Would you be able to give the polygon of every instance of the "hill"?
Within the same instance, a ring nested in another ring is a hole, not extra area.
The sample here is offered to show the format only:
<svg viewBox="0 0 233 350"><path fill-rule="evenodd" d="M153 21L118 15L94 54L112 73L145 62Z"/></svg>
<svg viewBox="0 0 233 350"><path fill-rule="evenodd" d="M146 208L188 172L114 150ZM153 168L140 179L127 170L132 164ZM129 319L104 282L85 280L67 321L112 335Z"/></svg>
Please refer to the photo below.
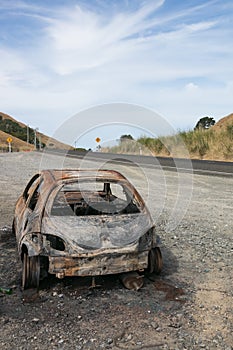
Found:
<svg viewBox="0 0 233 350"><path fill-rule="evenodd" d="M227 116L222 118L213 126L208 129L202 129L202 128L193 130L180 132L172 136L165 136L158 138L154 138L143 136L134 141L130 140L127 140L114 147L104 149L105 152L132 154L141 154L146 155L151 154L155 156L176 157L181 157L179 158L187 157L187 150L190 158L194 159L217 160L229 161L233 162L233 113Z"/></svg>
<svg viewBox="0 0 233 350"><path fill-rule="evenodd" d="M24 151L29 151L34 150L34 145L28 144L24 141L18 138L11 135L0 130L0 151L4 151L8 150L8 145L7 138L11 137L12 139L12 150L15 151L19 151L17 150Z"/></svg>
<svg viewBox="0 0 233 350"><path fill-rule="evenodd" d="M232 125L233 125L233 113L227 116L220 119L215 125L211 127L211 129L216 131L227 130L228 127Z"/></svg>
<svg viewBox="0 0 233 350"><path fill-rule="evenodd" d="M20 151L31 150L35 149L35 133L34 129L21 122L18 121L14 118L7 114L0 112L0 147L2 151L8 149L8 144L6 140L10 136L12 139L12 149L16 151ZM37 145L38 148L40 143L42 147L61 149L67 150L72 148L72 147L46 135L42 133L37 131L36 133Z"/></svg>

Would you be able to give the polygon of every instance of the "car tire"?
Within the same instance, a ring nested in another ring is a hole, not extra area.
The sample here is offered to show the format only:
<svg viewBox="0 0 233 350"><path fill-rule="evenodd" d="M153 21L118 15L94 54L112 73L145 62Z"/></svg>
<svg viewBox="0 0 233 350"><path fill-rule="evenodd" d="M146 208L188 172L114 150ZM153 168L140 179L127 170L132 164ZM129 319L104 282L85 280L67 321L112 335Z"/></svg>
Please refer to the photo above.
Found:
<svg viewBox="0 0 233 350"><path fill-rule="evenodd" d="M150 250L148 258L148 271L149 273L153 273L160 274L162 270L163 265L163 261L161 251L159 247L155 247Z"/></svg>
<svg viewBox="0 0 233 350"><path fill-rule="evenodd" d="M16 227L14 226L16 226L15 221L15 220L14 218L12 225L12 234L15 235L16 231Z"/></svg>
<svg viewBox="0 0 233 350"><path fill-rule="evenodd" d="M22 286L23 290L31 288L37 288L38 290L40 278L40 258L39 256L35 256L29 257L26 251L23 255L22 270Z"/></svg>

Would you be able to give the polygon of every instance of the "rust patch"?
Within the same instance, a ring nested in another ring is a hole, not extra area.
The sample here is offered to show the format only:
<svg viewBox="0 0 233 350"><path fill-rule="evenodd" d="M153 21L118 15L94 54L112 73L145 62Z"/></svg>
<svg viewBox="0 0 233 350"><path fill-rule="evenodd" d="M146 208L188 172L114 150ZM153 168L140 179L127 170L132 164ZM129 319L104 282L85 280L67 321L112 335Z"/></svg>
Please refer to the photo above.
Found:
<svg viewBox="0 0 233 350"><path fill-rule="evenodd" d="M164 299L167 301L173 301L186 302L184 301L186 300L179 298L185 294L184 290L182 288L173 286L173 285L166 282L162 280L157 280L153 282L155 288L159 291L161 291L165 293L165 295Z"/></svg>
<svg viewBox="0 0 233 350"><path fill-rule="evenodd" d="M120 279L123 285L128 289L132 290L136 290L136 291L140 289L143 285L143 276L141 276L136 272L128 272L130 273L125 273L120 275Z"/></svg>
<svg viewBox="0 0 233 350"><path fill-rule="evenodd" d="M144 201L132 184L121 174L112 170L77 170L65 169L61 170L45 170L34 175L28 183L22 194L17 201L13 223L13 231L16 236L18 251L22 261L22 289L38 288L41 279L49 273L61 278L68 276L91 276L124 273L132 271L144 271L148 266L148 255L150 250L157 248L157 241L154 224ZM158 263L158 257L154 257L150 263L154 266L163 266ZM142 283L142 279L138 278L133 288L139 289Z"/></svg>
<svg viewBox="0 0 233 350"><path fill-rule="evenodd" d="M29 288L31 289L27 289L23 290L22 297L22 301L25 303L34 303L35 301L39 301L39 299L40 299L38 290L35 288Z"/></svg>

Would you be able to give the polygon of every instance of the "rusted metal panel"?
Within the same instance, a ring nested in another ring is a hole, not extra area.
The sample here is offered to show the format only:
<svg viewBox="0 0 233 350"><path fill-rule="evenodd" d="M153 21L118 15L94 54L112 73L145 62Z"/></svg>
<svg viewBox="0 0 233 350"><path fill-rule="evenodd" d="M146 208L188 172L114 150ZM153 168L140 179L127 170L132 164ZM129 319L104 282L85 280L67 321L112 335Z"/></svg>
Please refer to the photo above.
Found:
<svg viewBox="0 0 233 350"><path fill-rule="evenodd" d="M142 253L126 254L104 254L93 256L73 258L65 257L54 257L56 256L49 257L49 273L64 277L67 276L88 276L99 275L114 274L128 271L141 270L146 268L148 264L148 252L140 252Z"/></svg>
<svg viewBox="0 0 233 350"><path fill-rule="evenodd" d="M44 170L32 178L16 204L13 227L17 240L19 253L23 260L26 256L26 264L23 263L24 278L23 287L29 287L31 282L27 278L26 270L32 265L35 270L27 274L34 284L38 279L39 260L34 260L36 256L48 259L48 272L54 274L60 278L67 276L89 276L111 274L146 269L148 265L148 258L150 250L157 246L154 224L142 198L137 191L121 173L110 170L76 170L64 169L62 170ZM83 192L75 187L75 184L90 183L103 184L102 190L93 190L91 193L89 188ZM125 198L112 193L111 188L115 185L119 185ZM157 254L152 254L150 264L151 271ZM30 258L34 259L30 266Z"/></svg>
<svg viewBox="0 0 233 350"><path fill-rule="evenodd" d="M65 240L69 241L70 253L72 250L82 252L87 246L89 251L99 249L126 247L125 249L129 249L127 245L132 244L149 231L151 227L151 222L145 214L141 213L132 218L128 215L116 216L109 216L105 215L103 216L77 217L73 216L63 217L44 218L42 224L42 232L54 232L58 236ZM152 243L152 234L147 237L148 238L141 241L140 250L149 249Z"/></svg>
<svg viewBox="0 0 233 350"><path fill-rule="evenodd" d="M133 271L133 272L124 273L120 275L120 279L123 284L127 289L134 290L139 290L143 285L143 275L139 275L137 272Z"/></svg>

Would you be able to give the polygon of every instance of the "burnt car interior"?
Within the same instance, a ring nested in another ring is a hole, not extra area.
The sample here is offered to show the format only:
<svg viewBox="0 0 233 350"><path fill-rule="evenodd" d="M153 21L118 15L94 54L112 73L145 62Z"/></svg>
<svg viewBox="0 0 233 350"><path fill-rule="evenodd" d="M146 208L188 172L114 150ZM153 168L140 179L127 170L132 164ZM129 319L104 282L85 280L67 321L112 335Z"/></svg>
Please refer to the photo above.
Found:
<svg viewBox="0 0 233 350"><path fill-rule="evenodd" d="M126 214L132 214L139 213L140 210L133 195L125 188L121 184L106 182L97 183L97 188L92 189L91 183L82 188L78 188L76 183L63 186L57 194L54 201L51 212L51 215L56 216L76 215L77 216L100 215L109 214L107 215Z"/></svg>
<svg viewBox="0 0 233 350"><path fill-rule="evenodd" d="M36 174L29 182L26 187L23 193L23 197L26 204L27 202L28 209L29 207L32 211L34 210L37 203L40 192L43 185L43 178L40 178L40 174Z"/></svg>

